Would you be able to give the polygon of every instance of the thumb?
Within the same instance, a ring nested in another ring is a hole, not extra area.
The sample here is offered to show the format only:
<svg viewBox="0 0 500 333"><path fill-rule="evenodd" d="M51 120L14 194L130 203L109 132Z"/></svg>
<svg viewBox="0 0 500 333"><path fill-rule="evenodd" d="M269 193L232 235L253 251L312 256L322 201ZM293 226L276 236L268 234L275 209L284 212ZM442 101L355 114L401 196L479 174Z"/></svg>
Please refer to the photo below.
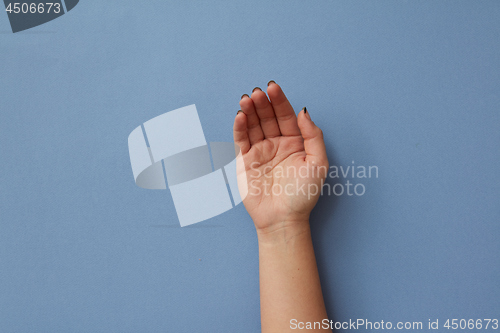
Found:
<svg viewBox="0 0 500 333"><path fill-rule="evenodd" d="M301 111L298 116L298 125L301 133L304 140L304 146L306 154L306 162L309 162L318 166L324 166L328 167L328 162L324 140L322 130L314 124L306 107L304 107Z"/></svg>

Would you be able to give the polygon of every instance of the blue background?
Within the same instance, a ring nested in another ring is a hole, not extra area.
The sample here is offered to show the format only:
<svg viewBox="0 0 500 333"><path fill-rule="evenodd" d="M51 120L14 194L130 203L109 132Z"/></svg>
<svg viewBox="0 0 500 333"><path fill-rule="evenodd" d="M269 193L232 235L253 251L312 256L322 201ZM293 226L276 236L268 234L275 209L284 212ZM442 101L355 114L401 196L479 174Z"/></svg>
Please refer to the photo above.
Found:
<svg viewBox="0 0 500 333"><path fill-rule="evenodd" d="M365 180L365 196L323 196L312 216L313 237L329 318L340 321L361 318L376 321L423 321L452 318L500 318L500 204L499 148L500 136L500 1L294 1L264 2L108 1L86 0L58 19L25 32L12 34L6 14L0 14L0 332L256 332L260 330L257 241L253 224L242 205L222 215L190 227L180 228L169 191L142 190L134 184L127 148L127 135L138 125L162 113L195 103L208 141L232 141L232 124L241 95L273 79L281 85L297 111L306 105L314 121L324 130L331 165L378 165L380 178Z"/></svg>

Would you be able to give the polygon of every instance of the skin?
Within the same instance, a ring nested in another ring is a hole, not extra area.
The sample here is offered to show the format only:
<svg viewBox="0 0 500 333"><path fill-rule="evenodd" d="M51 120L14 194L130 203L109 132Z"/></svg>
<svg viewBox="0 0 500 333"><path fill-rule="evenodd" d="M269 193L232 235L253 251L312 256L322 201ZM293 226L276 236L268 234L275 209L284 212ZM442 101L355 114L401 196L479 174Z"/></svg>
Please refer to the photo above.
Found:
<svg viewBox="0 0 500 333"><path fill-rule="evenodd" d="M271 81L268 86L267 94L256 87L250 96L244 95L240 101L240 105L242 112L238 112L234 122L234 141L240 148L237 164L239 187L243 202L255 225L258 237L259 249L259 267L262 332L294 332L290 320L295 319L299 322L320 322L327 317L312 242L309 223L309 216L319 197L319 192L326 176L328 164L322 131L312 121L308 111L302 110L297 116L279 85ZM330 329L318 329L307 332L326 332Z"/></svg>

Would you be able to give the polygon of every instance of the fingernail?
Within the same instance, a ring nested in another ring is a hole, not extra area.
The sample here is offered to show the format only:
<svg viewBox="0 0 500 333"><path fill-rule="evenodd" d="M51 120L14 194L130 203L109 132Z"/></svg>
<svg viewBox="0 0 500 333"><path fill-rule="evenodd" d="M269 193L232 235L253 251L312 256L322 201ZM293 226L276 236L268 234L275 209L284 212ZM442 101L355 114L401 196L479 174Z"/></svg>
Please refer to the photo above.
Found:
<svg viewBox="0 0 500 333"><path fill-rule="evenodd" d="M305 106L302 110L304 111L304 115L310 120L311 120L310 115L307 111L307 109Z"/></svg>
<svg viewBox="0 0 500 333"><path fill-rule="evenodd" d="M257 87L256 87L252 90L252 94L255 90L259 90L262 91L261 88Z"/></svg>
<svg viewBox="0 0 500 333"><path fill-rule="evenodd" d="M270 80L267 85L268 86L271 84L275 84L277 83L273 80Z"/></svg>
<svg viewBox="0 0 500 333"><path fill-rule="evenodd" d="M248 97L250 96L248 94L243 94L241 97L242 100L245 96Z"/></svg>
<svg viewBox="0 0 500 333"><path fill-rule="evenodd" d="M240 113L244 113L243 112L242 110L238 110L237 115Z"/></svg>

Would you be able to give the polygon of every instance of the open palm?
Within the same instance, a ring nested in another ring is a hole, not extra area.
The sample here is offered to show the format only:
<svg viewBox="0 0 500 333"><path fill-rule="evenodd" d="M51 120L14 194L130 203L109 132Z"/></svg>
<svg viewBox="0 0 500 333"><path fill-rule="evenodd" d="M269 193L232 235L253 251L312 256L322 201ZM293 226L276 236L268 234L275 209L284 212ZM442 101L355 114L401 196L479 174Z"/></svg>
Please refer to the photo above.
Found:
<svg viewBox="0 0 500 333"><path fill-rule="evenodd" d="M257 87L250 96L244 94L240 102L242 112L238 112L234 124L234 141L240 148L240 154L237 160L239 173L244 173L246 177L239 177L239 186L244 205L252 218L257 229L263 230L267 229L272 230L297 221L303 221L310 213L317 201L327 172L328 164L322 132L312 121L305 108L297 116L279 85L272 81L268 84L267 95Z"/></svg>

